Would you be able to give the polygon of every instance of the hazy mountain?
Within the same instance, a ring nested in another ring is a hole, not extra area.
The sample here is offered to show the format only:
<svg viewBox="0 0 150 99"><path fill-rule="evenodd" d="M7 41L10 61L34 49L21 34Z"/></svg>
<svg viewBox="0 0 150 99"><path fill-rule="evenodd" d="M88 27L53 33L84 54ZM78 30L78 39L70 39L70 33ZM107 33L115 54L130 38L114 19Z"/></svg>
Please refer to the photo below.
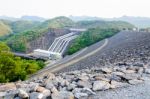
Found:
<svg viewBox="0 0 150 99"><path fill-rule="evenodd" d="M123 17L108 19L105 20L119 20L128 22L140 28L145 28L150 27L150 18L144 17L136 17L128 16L123 16Z"/></svg>
<svg viewBox="0 0 150 99"><path fill-rule="evenodd" d="M35 16L23 16L19 18L17 18L6 16L0 16L0 19L8 20L13 21L23 20L32 21L38 21L42 22L46 20L46 19L41 17Z"/></svg>
<svg viewBox="0 0 150 99"><path fill-rule="evenodd" d="M103 29L108 28L117 28L123 30L121 29L128 28L132 28L135 26L127 22L121 21L104 21L98 20L94 20L92 21L78 21L76 24L77 27L82 28L97 28L95 27L101 28L105 28Z"/></svg>
<svg viewBox="0 0 150 99"><path fill-rule="evenodd" d="M23 20L36 21L40 21L41 22L46 20L46 19L41 17L35 16L23 16L19 19Z"/></svg>
<svg viewBox="0 0 150 99"><path fill-rule="evenodd" d="M136 26L137 27L141 28L145 28L150 27L150 18L146 17L139 17L125 16L114 18L102 18L98 17L84 16L69 16L69 18L75 21L79 21L92 20L98 20L113 21L123 21L128 22Z"/></svg>
<svg viewBox="0 0 150 99"><path fill-rule="evenodd" d="M99 20L103 20L101 18L97 17L85 16L69 16L70 19L74 21L86 21Z"/></svg>
<svg viewBox="0 0 150 99"><path fill-rule="evenodd" d="M0 19L12 21L16 21L20 19L18 18L17 18L6 16L0 16Z"/></svg>

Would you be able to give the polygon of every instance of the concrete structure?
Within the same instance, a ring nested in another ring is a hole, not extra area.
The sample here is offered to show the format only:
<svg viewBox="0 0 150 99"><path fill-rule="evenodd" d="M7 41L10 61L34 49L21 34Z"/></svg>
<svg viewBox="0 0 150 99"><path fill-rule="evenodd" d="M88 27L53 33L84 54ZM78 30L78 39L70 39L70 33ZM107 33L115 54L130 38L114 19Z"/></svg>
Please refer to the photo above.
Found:
<svg viewBox="0 0 150 99"><path fill-rule="evenodd" d="M34 50L33 55L37 57L39 57L52 59L56 60L54 59L59 59L63 57L69 45L78 35L78 33L76 32L72 32L70 33L69 33L65 35L59 37L55 39L51 46L50 46L48 50L44 50L38 49Z"/></svg>

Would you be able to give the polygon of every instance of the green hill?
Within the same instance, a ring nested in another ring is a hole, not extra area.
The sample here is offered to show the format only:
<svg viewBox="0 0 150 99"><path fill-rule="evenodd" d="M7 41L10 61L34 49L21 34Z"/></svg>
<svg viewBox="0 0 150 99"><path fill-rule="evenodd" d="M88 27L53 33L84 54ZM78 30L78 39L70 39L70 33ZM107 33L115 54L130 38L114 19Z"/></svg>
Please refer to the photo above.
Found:
<svg viewBox="0 0 150 99"><path fill-rule="evenodd" d="M9 25L8 25L2 21L0 21L0 36L8 35L8 34L12 33L12 31Z"/></svg>
<svg viewBox="0 0 150 99"><path fill-rule="evenodd" d="M110 28L116 28L120 29L127 28L131 28L135 27L131 24L126 22L120 21L98 21L100 20L96 21L95 20L93 21L80 21L76 23L76 27L85 28L100 28L104 29L109 27Z"/></svg>
<svg viewBox="0 0 150 99"><path fill-rule="evenodd" d="M111 28L118 29L129 28L133 28L134 26L126 22L118 21L85 21L75 22L70 19L66 17L60 16L62 17L57 17L46 21L41 23L38 23L35 25L27 21L15 22L14 27L12 24L12 30L18 32L18 33L11 36L5 40L5 41L13 51L26 52L28 47L28 43L37 39L40 37L45 33L47 33L49 29L54 28L88 28L95 28L106 29Z"/></svg>
<svg viewBox="0 0 150 99"><path fill-rule="evenodd" d="M75 23L70 19L66 17L62 16L58 17L57 17L46 21L42 23L39 27L42 28L59 28L70 27L74 26Z"/></svg>
<svg viewBox="0 0 150 99"><path fill-rule="evenodd" d="M29 30L33 29L33 28L38 26L38 25L41 23L36 21L32 21L18 20L20 21L15 21L11 23L11 27L13 31L13 33L18 33Z"/></svg>

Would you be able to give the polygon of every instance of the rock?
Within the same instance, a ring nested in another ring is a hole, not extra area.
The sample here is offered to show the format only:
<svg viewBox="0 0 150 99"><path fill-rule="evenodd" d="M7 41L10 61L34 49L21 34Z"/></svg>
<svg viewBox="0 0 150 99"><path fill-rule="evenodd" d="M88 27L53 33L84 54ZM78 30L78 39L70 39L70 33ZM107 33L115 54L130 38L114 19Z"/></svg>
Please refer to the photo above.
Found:
<svg viewBox="0 0 150 99"><path fill-rule="evenodd" d="M4 96L6 96L6 92L0 92L0 99L3 99Z"/></svg>
<svg viewBox="0 0 150 99"><path fill-rule="evenodd" d="M75 75L65 75L64 78L69 81L73 80L75 77Z"/></svg>
<svg viewBox="0 0 150 99"><path fill-rule="evenodd" d="M39 86L36 91L43 94L45 98L46 97L49 97L51 94L50 90L46 89L47 88L41 87Z"/></svg>
<svg viewBox="0 0 150 99"><path fill-rule="evenodd" d="M60 92L56 94L54 92L51 96L51 98L54 99L74 99L74 97L73 93L65 91L60 91Z"/></svg>
<svg viewBox="0 0 150 99"><path fill-rule="evenodd" d="M55 78L55 75L53 73L49 73L43 76L49 80L51 80Z"/></svg>
<svg viewBox="0 0 150 99"><path fill-rule="evenodd" d="M16 85L13 83L7 83L3 85L0 85L0 92L3 92L9 90L16 90Z"/></svg>
<svg viewBox="0 0 150 99"><path fill-rule="evenodd" d="M148 69L145 69L144 73L149 74L150 74L150 69L146 68Z"/></svg>
<svg viewBox="0 0 150 99"><path fill-rule="evenodd" d="M15 97L14 99L21 99L19 97Z"/></svg>
<svg viewBox="0 0 150 99"><path fill-rule="evenodd" d="M42 83L45 85L52 81L54 78L55 80L55 75L51 73L47 73L49 74L45 74L44 77L45 78L46 78L44 82Z"/></svg>
<svg viewBox="0 0 150 99"><path fill-rule="evenodd" d="M94 81L93 86L93 88L91 88L95 91L101 90L105 90L110 88L110 84L108 82L104 81Z"/></svg>
<svg viewBox="0 0 150 99"><path fill-rule="evenodd" d="M137 71L133 70L124 70L126 71L122 71L127 74L135 73Z"/></svg>
<svg viewBox="0 0 150 99"><path fill-rule="evenodd" d="M62 86L66 86L70 83L68 81L63 79L64 80L60 80L60 85Z"/></svg>
<svg viewBox="0 0 150 99"><path fill-rule="evenodd" d="M111 73L113 71L109 68L101 68L102 72L107 73Z"/></svg>
<svg viewBox="0 0 150 99"><path fill-rule="evenodd" d="M12 95L5 95L4 97L0 98L1 99L14 99L15 95L11 94ZM23 99L23 98L22 97L22 99Z"/></svg>
<svg viewBox="0 0 150 99"><path fill-rule="evenodd" d="M77 84L79 87L83 87L92 88L92 84L88 81L83 81L79 80L77 83Z"/></svg>
<svg viewBox="0 0 150 99"><path fill-rule="evenodd" d="M134 63L133 66L143 67L145 65L143 63L137 62L139 63Z"/></svg>
<svg viewBox="0 0 150 99"><path fill-rule="evenodd" d="M88 97L88 94L86 93L75 93L74 96L78 99L84 97Z"/></svg>
<svg viewBox="0 0 150 99"><path fill-rule="evenodd" d="M112 80L111 83L110 88L113 88L111 89L116 88L123 87L129 85L126 83L119 82Z"/></svg>
<svg viewBox="0 0 150 99"><path fill-rule="evenodd" d="M57 92L59 91L55 88L57 87L52 87L54 88L51 88L51 92L55 94L59 93Z"/></svg>
<svg viewBox="0 0 150 99"><path fill-rule="evenodd" d="M43 91L42 94L43 94L45 98L50 97L51 93L50 90L47 89Z"/></svg>
<svg viewBox="0 0 150 99"><path fill-rule="evenodd" d="M133 85L142 83L143 81L142 80L134 79L133 80L129 80L129 84Z"/></svg>
<svg viewBox="0 0 150 99"><path fill-rule="evenodd" d="M62 87L60 86L59 90L62 91L67 91L67 87Z"/></svg>
<svg viewBox="0 0 150 99"><path fill-rule="evenodd" d="M81 91L81 92L86 93L89 95L94 95L97 94L90 89L88 88L83 88Z"/></svg>
<svg viewBox="0 0 150 99"><path fill-rule="evenodd" d="M139 68L137 72L140 74L141 74L145 71L144 70L143 68Z"/></svg>
<svg viewBox="0 0 150 99"><path fill-rule="evenodd" d="M14 96L18 95L19 91L20 90L11 90L7 91L5 94L3 93L2 95L6 95L4 97L4 99L13 99L14 97ZM0 97L0 99L1 99L1 98ZM2 99L3 99L3 98L2 97ZM0 96L1 96L1 95L0 95Z"/></svg>
<svg viewBox="0 0 150 99"><path fill-rule="evenodd" d="M40 92L41 93L45 90L47 90L43 87L38 86L36 90L36 92Z"/></svg>
<svg viewBox="0 0 150 99"><path fill-rule="evenodd" d="M98 76L93 77L96 79L94 80L101 80L109 82L111 80L109 79L104 77Z"/></svg>
<svg viewBox="0 0 150 99"><path fill-rule="evenodd" d="M17 88L24 88L28 87L28 84L23 83L19 82L17 82L16 85Z"/></svg>
<svg viewBox="0 0 150 99"><path fill-rule="evenodd" d="M84 81L88 81L89 79L89 77L87 76L79 76L78 79Z"/></svg>
<svg viewBox="0 0 150 99"><path fill-rule="evenodd" d="M19 95L19 97L24 99L28 99L29 97L28 93L23 90L19 89L18 97Z"/></svg>
<svg viewBox="0 0 150 99"><path fill-rule="evenodd" d="M123 76L125 74L122 72L113 72L112 74L119 76Z"/></svg>
<svg viewBox="0 0 150 99"><path fill-rule="evenodd" d="M69 84L67 87L67 90L71 91L71 90L75 89L77 85L75 84L71 84L73 83Z"/></svg>
<svg viewBox="0 0 150 99"><path fill-rule="evenodd" d="M112 75L107 77L108 79L117 81L121 81L121 78L119 76L112 74Z"/></svg>
<svg viewBox="0 0 150 99"><path fill-rule="evenodd" d="M126 71L126 67L124 66L120 68L119 67L117 68L116 66L116 71L118 71L122 72Z"/></svg>
<svg viewBox="0 0 150 99"><path fill-rule="evenodd" d="M73 94L77 93L81 93L82 88L76 88L73 90L72 91Z"/></svg>
<svg viewBox="0 0 150 99"><path fill-rule="evenodd" d="M39 85L38 83L30 82L29 84L21 83L16 83L16 87L19 88L20 88L27 92L31 92L36 91L36 90Z"/></svg>
<svg viewBox="0 0 150 99"><path fill-rule="evenodd" d="M125 62L119 62L118 65L121 66L126 66L128 64Z"/></svg>
<svg viewBox="0 0 150 99"><path fill-rule="evenodd" d="M138 74L133 73L135 74L126 74L121 77L125 79L127 80L138 79L142 76Z"/></svg>
<svg viewBox="0 0 150 99"><path fill-rule="evenodd" d="M142 78L138 80L149 81L150 81L150 77L140 77Z"/></svg>
<svg viewBox="0 0 150 99"><path fill-rule="evenodd" d="M30 95L30 99L43 99L44 95L41 93L36 92L32 92Z"/></svg>
<svg viewBox="0 0 150 99"><path fill-rule="evenodd" d="M54 87L53 83L52 82L48 82L45 87L47 88L45 89L49 89L49 90Z"/></svg>

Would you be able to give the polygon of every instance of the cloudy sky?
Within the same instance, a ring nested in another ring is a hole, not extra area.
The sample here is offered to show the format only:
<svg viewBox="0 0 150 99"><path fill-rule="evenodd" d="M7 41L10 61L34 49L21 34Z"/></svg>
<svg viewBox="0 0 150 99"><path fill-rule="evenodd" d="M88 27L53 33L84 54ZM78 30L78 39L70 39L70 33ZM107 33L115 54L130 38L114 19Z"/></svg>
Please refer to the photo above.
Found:
<svg viewBox="0 0 150 99"><path fill-rule="evenodd" d="M32 15L39 16L47 18L51 18L57 16L67 16L71 15L80 16L85 15L89 16L108 17L106 18L115 17L119 17L124 15L133 16L137 16L150 17L150 0L0 0L0 15L4 15L8 16L19 17L23 15Z"/></svg>

